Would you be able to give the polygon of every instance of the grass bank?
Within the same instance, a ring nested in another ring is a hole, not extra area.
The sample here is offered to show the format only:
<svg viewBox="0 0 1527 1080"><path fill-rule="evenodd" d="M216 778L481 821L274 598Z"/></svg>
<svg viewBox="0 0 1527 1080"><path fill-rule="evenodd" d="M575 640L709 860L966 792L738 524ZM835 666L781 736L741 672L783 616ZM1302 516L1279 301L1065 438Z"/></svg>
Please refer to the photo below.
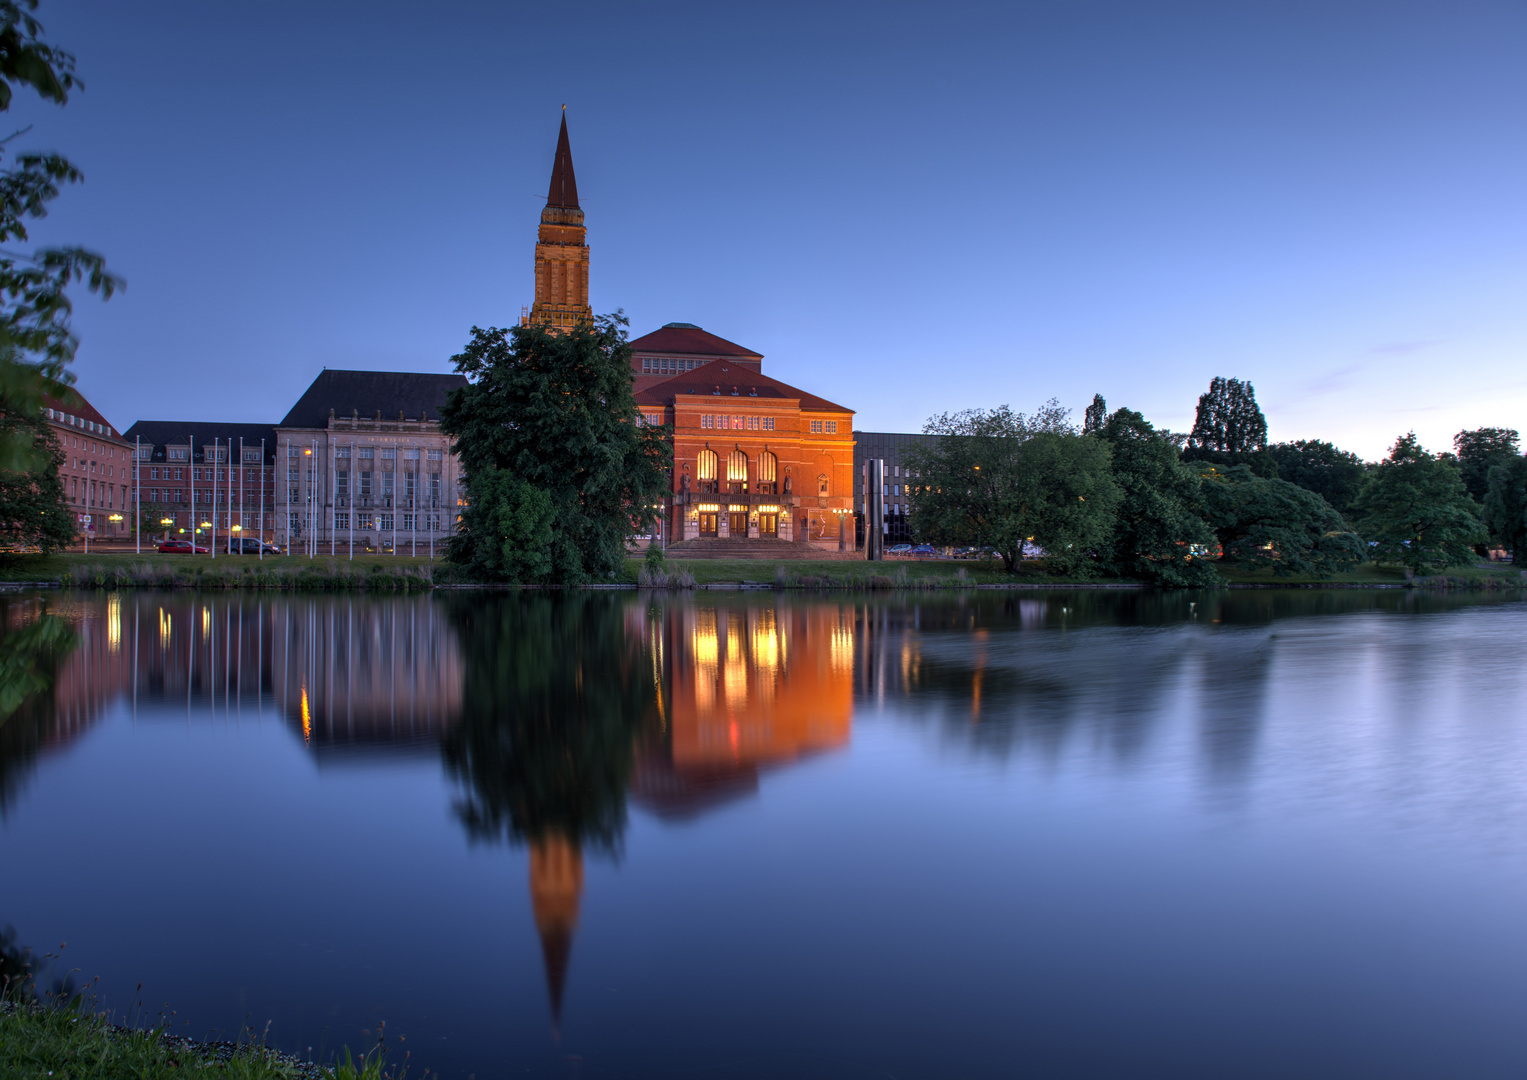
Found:
<svg viewBox="0 0 1527 1080"><path fill-rule="evenodd" d="M48 556L0 554L0 582L53 584L89 588L168 588L327 591L415 592L441 586L474 584L459 568L442 560L377 554L309 559L299 556L202 556L71 552ZM978 587L1141 587L1138 581L1113 578L1078 579L1046 574L1043 563L1022 563L1015 574L1006 573L999 562L964 560L890 560L879 562L832 560L668 560L663 570L679 588L717 586L831 590L959 589ZM1405 587L1403 570L1369 564L1326 580L1296 575L1278 578L1269 570L1251 572L1228 566L1216 567L1224 584L1234 587ZM1502 564L1478 564L1415 580L1412 585L1429 588L1497 589L1527 587L1519 568ZM614 584L637 585L644 566L643 559L632 557Z"/></svg>
<svg viewBox="0 0 1527 1080"><path fill-rule="evenodd" d="M149 1029L114 1025L104 1016L81 1011L77 1000L71 1007L9 1002L0 1003L0 1075L9 1080L186 1080L217 1077L221 1080L388 1080L401 1077L403 1071L387 1067L383 1054L374 1053L357 1062L346 1052L340 1062L324 1066L271 1050L252 1037L241 1042L203 1042L172 1035L163 1026Z"/></svg>
<svg viewBox="0 0 1527 1080"><path fill-rule="evenodd" d="M220 555L214 559L206 555L61 553L54 555L0 555L0 581L54 583L67 586L116 588L131 587L221 589L417 591L460 580L456 569L445 561L385 555L309 559L298 556L257 557L250 555Z"/></svg>

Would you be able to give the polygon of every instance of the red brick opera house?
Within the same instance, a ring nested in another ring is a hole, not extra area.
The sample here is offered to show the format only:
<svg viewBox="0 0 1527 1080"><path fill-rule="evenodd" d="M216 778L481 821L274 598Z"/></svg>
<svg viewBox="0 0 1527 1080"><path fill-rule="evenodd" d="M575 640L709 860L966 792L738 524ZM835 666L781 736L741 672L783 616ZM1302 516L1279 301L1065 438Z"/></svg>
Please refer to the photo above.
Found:
<svg viewBox="0 0 1527 1080"><path fill-rule="evenodd" d="M852 410L762 374L762 356L690 324L675 323L632 342L636 398L644 423L672 425L674 457L672 489L664 509L664 536L670 543L742 537L837 550L841 532L853 546L853 490L854 448Z"/></svg>

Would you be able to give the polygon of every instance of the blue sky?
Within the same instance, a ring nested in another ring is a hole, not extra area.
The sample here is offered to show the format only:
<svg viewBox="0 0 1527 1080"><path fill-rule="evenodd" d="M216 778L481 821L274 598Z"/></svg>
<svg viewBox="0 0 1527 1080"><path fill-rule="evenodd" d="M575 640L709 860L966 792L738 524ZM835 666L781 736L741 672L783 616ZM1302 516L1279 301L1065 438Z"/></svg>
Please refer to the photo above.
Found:
<svg viewBox="0 0 1527 1080"><path fill-rule="evenodd" d="M765 371L856 409L862 429L916 431L932 412L1007 403L1026 411L1054 396L1080 413L1095 391L1180 431L1213 375L1253 380L1275 440L1321 436L1372 459L1411 427L1435 450L1465 426L1527 426L1527 4L1379 3L725 4L187 3L44 0L39 12L51 38L76 53L87 88L61 110L20 98L9 119L34 126L15 146L64 150L86 171L86 184L63 194L33 240L82 243L104 253L129 286L109 303L77 302L79 388L120 428L138 419L278 420L321 367L445 371L473 325L511 324L532 297L532 248L564 102L588 227L595 310L625 309L634 335L685 320L765 353Z"/></svg>

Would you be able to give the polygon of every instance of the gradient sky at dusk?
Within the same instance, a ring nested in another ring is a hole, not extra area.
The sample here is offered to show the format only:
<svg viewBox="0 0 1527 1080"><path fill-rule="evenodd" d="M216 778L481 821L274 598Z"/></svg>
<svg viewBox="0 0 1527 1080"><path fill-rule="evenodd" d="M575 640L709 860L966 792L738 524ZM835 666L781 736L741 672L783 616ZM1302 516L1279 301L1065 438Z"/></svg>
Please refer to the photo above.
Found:
<svg viewBox="0 0 1527 1080"><path fill-rule="evenodd" d="M12 146L64 150L86 171L86 184L65 192L33 241L82 243L105 254L128 288L111 302L77 301L79 387L118 427L146 418L276 422L322 367L445 371L473 325L510 325L532 298L532 248L564 102L591 247L594 309L627 311L633 336L683 320L765 353L765 371L858 410L858 428L913 431L933 412L1006 403L1027 411L1053 395L1080 413L1095 391L1182 431L1212 375L1252 379L1276 440L1321 436L1372 459L1410 427L1437 450L1464 426L1527 426L1527 5L1520 3L1338 3L764 4L185 3L45 0L38 12L51 39L76 53L87 88L61 110L20 95L9 119L37 125Z"/></svg>

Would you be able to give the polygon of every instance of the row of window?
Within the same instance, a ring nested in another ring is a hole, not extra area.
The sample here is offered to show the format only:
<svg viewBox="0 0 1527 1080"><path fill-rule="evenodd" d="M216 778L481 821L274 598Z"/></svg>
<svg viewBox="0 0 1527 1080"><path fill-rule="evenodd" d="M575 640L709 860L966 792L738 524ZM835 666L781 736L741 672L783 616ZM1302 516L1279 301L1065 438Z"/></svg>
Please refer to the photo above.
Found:
<svg viewBox="0 0 1527 1080"><path fill-rule="evenodd" d="M425 514L402 513L397 515L387 513L375 514L361 512L354 515L356 531L394 532L395 522L398 531L413 532L417 521L420 530L439 532L441 515L437 513ZM347 513L336 513L334 519L336 530L350 530L351 515Z"/></svg>
<svg viewBox="0 0 1527 1080"><path fill-rule="evenodd" d="M692 370L701 365L706 361L669 358L642 357L642 373L680 373Z"/></svg>
<svg viewBox="0 0 1527 1080"><path fill-rule="evenodd" d="M82 429L94 433L111 435L115 434L108 425L104 425L79 416L51 408L47 408L45 412L47 419Z"/></svg>
<svg viewBox="0 0 1527 1080"><path fill-rule="evenodd" d="M350 476L348 470L335 470L335 490L338 497L348 497L350 489ZM372 494L373 472L362 470L357 473L359 497L366 498ZM395 472L382 472L377 474L380 480L380 492L385 497L391 497L394 491ZM416 487L416 474L411 471L402 474L405 498L410 499L414 498ZM428 478L428 489L430 496L439 499L442 473L432 471Z"/></svg>
<svg viewBox="0 0 1527 1080"><path fill-rule="evenodd" d="M83 481L73 477L70 482L70 501L77 503L87 503L91 506L103 506L109 509L114 505L113 499L114 489L112 485L103 482ZM122 485L121 507L129 506L129 486Z"/></svg>
<svg viewBox="0 0 1527 1080"><path fill-rule="evenodd" d="M815 434L826 433L836 433L838 429L838 421L834 420L812 420L810 423L810 431Z"/></svg>
<svg viewBox="0 0 1527 1080"><path fill-rule="evenodd" d="M402 457L406 460L420 460L420 447L388 447L356 446L354 456L363 459L395 460L398 456L398 450L402 450ZM288 458L295 458L304 456L305 451L312 448L302 448L297 443L288 444ZM347 445L335 447L335 456L340 459L349 459L352 455L352 447ZM443 460L443 448L426 448L425 455L428 460Z"/></svg>
<svg viewBox="0 0 1527 1080"><path fill-rule="evenodd" d="M705 429L749 430L775 431L775 418L771 416L747 416L739 415L701 414L701 427Z"/></svg>

